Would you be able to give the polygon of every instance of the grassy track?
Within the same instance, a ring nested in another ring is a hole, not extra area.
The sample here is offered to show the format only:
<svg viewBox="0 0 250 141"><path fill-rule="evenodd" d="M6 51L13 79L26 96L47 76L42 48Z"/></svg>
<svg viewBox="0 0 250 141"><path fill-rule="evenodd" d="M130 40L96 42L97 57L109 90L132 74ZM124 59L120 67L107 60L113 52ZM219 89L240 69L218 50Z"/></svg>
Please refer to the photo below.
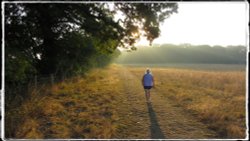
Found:
<svg viewBox="0 0 250 141"><path fill-rule="evenodd" d="M115 65L102 69L95 69L85 76L70 79L66 81L53 86L51 90L47 90L40 94L33 92L31 98L25 102L20 108L7 111L6 116L6 136L13 138L89 138L94 138L145 139L155 138L190 139L225 138L245 138L245 76L244 71L229 71L225 72L219 71L214 72L210 71L204 71L163 68L153 68L153 72L156 82L156 88L152 90L152 103L147 105L141 84L141 78L145 70L143 67L126 67ZM13 125L13 120L17 120L20 122Z"/></svg>
<svg viewBox="0 0 250 141"><path fill-rule="evenodd" d="M127 137L134 138L153 138L157 139L162 138L213 138L217 135L214 132L206 128L206 125L203 124L179 107L174 107L172 103L164 98L157 90L152 90L152 104L147 104L144 96L144 92L141 83L141 76L137 75L137 77L130 69L122 68L120 73L123 73L120 75L125 87L125 91L127 91L127 98L130 103L131 109L131 117L130 118L134 119L134 124L127 129L132 130L128 133L134 133L136 136L130 135ZM128 132L126 129L119 134L123 134L123 132ZM140 72L142 73L145 71L143 70Z"/></svg>

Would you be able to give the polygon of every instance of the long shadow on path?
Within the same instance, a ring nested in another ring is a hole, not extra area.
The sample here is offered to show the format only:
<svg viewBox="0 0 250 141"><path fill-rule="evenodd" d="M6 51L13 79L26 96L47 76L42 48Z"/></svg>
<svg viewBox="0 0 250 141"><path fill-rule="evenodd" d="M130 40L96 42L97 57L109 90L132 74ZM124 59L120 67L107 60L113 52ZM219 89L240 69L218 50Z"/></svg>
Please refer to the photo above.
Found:
<svg viewBox="0 0 250 141"><path fill-rule="evenodd" d="M151 138L154 139L165 139L165 137L162 131L161 130L159 125L157 119L156 115L152 107L151 103L147 103L149 116L150 117L150 121L151 125L150 124Z"/></svg>

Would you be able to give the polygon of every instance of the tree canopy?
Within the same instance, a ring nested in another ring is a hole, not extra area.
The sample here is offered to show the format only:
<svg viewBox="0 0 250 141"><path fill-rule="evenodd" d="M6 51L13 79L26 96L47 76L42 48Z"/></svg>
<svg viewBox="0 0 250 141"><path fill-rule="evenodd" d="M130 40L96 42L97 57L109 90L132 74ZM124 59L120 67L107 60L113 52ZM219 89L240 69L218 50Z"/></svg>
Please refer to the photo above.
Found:
<svg viewBox="0 0 250 141"><path fill-rule="evenodd" d="M104 3L70 3L5 3L4 7L5 17L5 33L6 81L24 81L33 74L48 74L55 73L61 75L65 73L77 74L83 72L92 67L102 66L108 63L112 57L118 54L117 47L129 48L134 49L133 45L140 36L145 36L151 42L160 35L160 31L159 27L161 22L173 13L177 13L178 5L175 3L116 3L112 4ZM118 12L122 13L123 16L116 18Z"/></svg>

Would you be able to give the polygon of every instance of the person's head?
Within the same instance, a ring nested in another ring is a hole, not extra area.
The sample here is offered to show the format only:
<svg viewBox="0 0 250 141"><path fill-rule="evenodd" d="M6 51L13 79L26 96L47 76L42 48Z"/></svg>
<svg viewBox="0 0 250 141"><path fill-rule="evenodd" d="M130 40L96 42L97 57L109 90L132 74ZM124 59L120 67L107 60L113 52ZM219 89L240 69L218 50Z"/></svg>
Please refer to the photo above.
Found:
<svg viewBox="0 0 250 141"><path fill-rule="evenodd" d="M149 68L147 68L146 71L146 73L150 73L151 72Z"/></svg>

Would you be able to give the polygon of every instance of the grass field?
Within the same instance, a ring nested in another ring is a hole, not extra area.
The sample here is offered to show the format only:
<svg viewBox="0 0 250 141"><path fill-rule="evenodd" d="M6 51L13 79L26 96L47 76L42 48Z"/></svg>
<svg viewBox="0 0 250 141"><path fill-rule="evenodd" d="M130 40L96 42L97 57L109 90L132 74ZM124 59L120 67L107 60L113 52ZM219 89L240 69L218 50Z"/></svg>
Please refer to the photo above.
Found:
<svg viewBox="0 0 250 141"><path fill-rule="evenodd" d="M48 87L42 88L48 91L33 91L31 94L31 99L24 101L23 105L20 108L7 111L6 118L6 136L17 138L29 138L33 139L40 138L110 138L116 126L112 123L117 119L114 108L117 103L116 96L119 92L115 90L120 87L114 87L114 89L110 89L110 85L113 85L119 80L108 73L112 73L108 69L104 70L96 69L88 73L86 77L78 77L72 78L60 83L56 84L52 88ZM18 119L19 123L15 123Z"/></svg>
<svg viewBox="0 0 250 141"><path fill-rule="evenodd" d="M72 78L57 84L50 88L46 87L41 91L33 91L30 98L24 101L21 107L7 111L5 115L6 117L5 129L6 137L11 138L25 138L29 139L42 138L100 138L104 139L113 138L148 138L145 133L137 129L134 120L138 119L142 119L141 129L149 128L149 119L145 106L142 87L137 89L140 85L141 78L146 68L143 67L112 65L107 68L101 69L95 69L84 76ZM187 116L191 115L189 120L199 121L210 130L216 132L214 138L245 138L246 124L246 111L245 107L246 97L245 85L246 79L244 70L218 70L214 71L210 69L206 70L179 69L175 68L157 67L153 67L152 71L155 78L156 88L151 91L156 94L151 96L156 99L153 103L159 103L158 109L155 105L155 114L161 115L159 111L166 112L170 111L172 106L172 113L177 114L176 108L182 110ZM159 121L159 125L166 133L167 137L180 138L189 137L186 130L182 137L178 131L166 129L171 125L171 129L176 127L175 121L168 120L169 124L164 124L164 121L159 120L163 117L158 117ZM139 113L141 109L140 117L135 114L130 115L130 110ZM191 138L208 138L208 136L200 137L198 133ZM127 81L134 82L133 87L130 85L125 86ZM170 109L163 108L164 104L170 104ZM182 118L178 119L180 123L185 121L185 115ZM131 76L128 80L124 80L128 74ZM131 96L136 102L131 103ZM122 78L121 74L125 74Z"/></svg>
<svg viewBox="0 0 250 141"><path fill-rule="evenodd" d="M178 69L153 68L152 70L155 77L156 85L156 90L164 95L165 97L170 99L175 102L177 106L181 106L193 114L202 121L209 124L209 128L216 130L222 137L227 137L232 138L243 137L245 134L245 130L246 126L245 123L246 111L245 102L246 98L245 83L246 79L244 71L229 71L231 70L224 71L224 69L221 71L202 70ZM142 68L140 69L131 67L130 69L133 74L134 72L139 78L144 69Z"/></svg>

